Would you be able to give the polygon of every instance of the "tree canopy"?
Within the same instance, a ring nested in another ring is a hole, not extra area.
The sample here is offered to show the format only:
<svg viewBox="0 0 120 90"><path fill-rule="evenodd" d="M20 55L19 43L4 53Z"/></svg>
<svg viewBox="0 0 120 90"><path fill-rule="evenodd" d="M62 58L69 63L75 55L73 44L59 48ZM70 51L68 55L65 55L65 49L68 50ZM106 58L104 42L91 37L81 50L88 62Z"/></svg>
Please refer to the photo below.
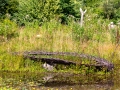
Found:
<svg viewBox="0 0 120 90"><path fill-rule="evenodd" d="M120 1L118 0L109 0L105 1L101 0L67 0L25 0L0 0L0 12L1 18L5 18L7 13L8 14L11 16L10 19L15 21L20 25L26 25L24 24L30 22L35 22L41 24L44 22L49 21L54 18L55 19L60 19L62 23L67 22L69 15L71 15L75 17L76 18L80 18L80 14L79 9L81 7L84 9L92 10L92 13L98 14L99 17L103 17L105 19L114 19L116 20L120 18Z"/></svg>

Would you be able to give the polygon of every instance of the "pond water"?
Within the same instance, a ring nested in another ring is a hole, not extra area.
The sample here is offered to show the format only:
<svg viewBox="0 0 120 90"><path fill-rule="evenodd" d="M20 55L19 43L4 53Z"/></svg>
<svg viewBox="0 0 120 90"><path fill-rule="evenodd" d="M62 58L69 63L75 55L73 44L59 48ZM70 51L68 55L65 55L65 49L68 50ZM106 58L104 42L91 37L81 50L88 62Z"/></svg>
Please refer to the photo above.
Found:
<svg viewBox="0 0 120 90"><path fill-rule="evenodd" d="M0 90L119 90L120 88L119 80L120 81L119 77L114 77L109 73L110 74L99 75L99 76L95 74L90 74L86 75L82 74L64 73L49 72L45 73L30 73L26 72L22 73L18 72L10 73L12 72L0 72ZM117 78L119 79L116 79Z"/></svg>

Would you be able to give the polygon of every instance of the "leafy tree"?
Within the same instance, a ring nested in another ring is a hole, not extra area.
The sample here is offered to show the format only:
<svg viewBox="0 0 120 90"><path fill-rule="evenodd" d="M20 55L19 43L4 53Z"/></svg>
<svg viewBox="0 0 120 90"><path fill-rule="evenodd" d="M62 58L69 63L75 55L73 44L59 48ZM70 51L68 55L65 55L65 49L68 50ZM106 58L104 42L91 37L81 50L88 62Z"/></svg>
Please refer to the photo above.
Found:
<svg viewBox="0 0 120 90"><path fill-rule="evenodd" d="M76 16L74 15L76 15L75 8L74 10L75 5L74 2L73 2L70 0L60 0L59 5L60 6L59 9L59 13L63 15L61 17L62 23L67 21L67 17L70 15Z"/></svg>
<svg viewBox="0 0 120 90"><path fill-rule="evenodd" d="M85 5L86 6L91 6L95 5L95 4L100 2L102 0L82 0L82 1Z"/></svg>
<svg viewBox="0 0 120 90"><path fill-rule="evenodd" d="M103 5L103 9L101 15L103 15L104 18L111 19L116 19L120 17L119 13L120 15L120 1L118 0L107 0Z"/></svg>
<svg viewBox="0 0 120 90"><path fill-rule="evenodd" d="M18 0L0 0L0 16L3 16L0 18L4 18L7 13L11 15L14 15L12 14L18 11L18 8L17 8L19 4L17 1Z"/></svg>
<svg viewBox="0 0 120 90"><path fill-rule="evenodd" d="M106 2L105 4L104 2L103 9L103 14L104 18L106 18L110 19L114 18L115 13L114 10L115 10L113 6L112 2Z"/></svg>
<svg viewBox="0 0 120 90"><path fill-rule="evenodd" d="M78 16L78 13L80 12L76 12L75 8L75 4L74 1L70 0L25 0L27 1L23 0L20 0L19 3L19 12L14 14L14 18L17 22L17 23L21 25L26 25L24 24L31 22L29 23L34 23L34 22L39 24L39 25L43 23L44 22L49 21L54 18L61 19L63 24L63 22L67 22L68 16L71 15L76 16L74 17ZM78 9L79 11L79 8Z"/></svg>
<svg viewBox="0 0 120 90"><path fill-rule="evenodd" d="M53 18L55 18L56 14L56 12L59 6L58 5L59 0L28 0L24 1L26 0L21 0L19 3L19 12L17 13L15 13L14 18L17 22L19 25L25 25L27 23L38 23L39 25L43 23L41 22L45 22L51 20Z"/></svg>
<svg viewBox="0 0 120 90"><path fill-rule="evenodd" d="M115 14L115 18L118 19L120 18L120 1L119 0L115 0L114 2Z"/></svg>

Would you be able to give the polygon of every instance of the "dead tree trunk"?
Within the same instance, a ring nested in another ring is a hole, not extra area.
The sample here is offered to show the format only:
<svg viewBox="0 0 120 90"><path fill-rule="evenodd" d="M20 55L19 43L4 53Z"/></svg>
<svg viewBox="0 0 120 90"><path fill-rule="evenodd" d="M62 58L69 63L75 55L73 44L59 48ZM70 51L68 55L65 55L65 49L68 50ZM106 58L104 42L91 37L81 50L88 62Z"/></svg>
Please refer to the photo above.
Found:
<svg viewBox="0 0 120 90"><path fill-rule="evenodd" d="M83 27L83 22L84 14L85 14L87 10L83 11L80 7L81 18L80 23L81 27Z"/></svg>
<svg viewBox="0 0 120 90"><path fill-rule="evenodd" d="M52 52L38 51L31 51L27 52L24 52L23 55L24 58L28 58L35 61L40 61L45 62L50 64L54 63L58 64L69 65L73 64L74 65L78 65L78 64L76 64L75 62L67 60L65 60L57 58L48 58L44 57L46 58L42 57L42 55L51 56L52 55L67 56L71 56L80 58L84 58L88 60L94 61L97 63L95 64L90 64L92 63L88 64L79 64L80 65L85 65L83 66L89 67L93 66L97 68L106 67L108 71L111 71L114 67L114 65L110 62L107 60L102 58L89 55L85 54L74 53L66 52ZM17 52L16 52L13 54L21 54Z"/></svg>

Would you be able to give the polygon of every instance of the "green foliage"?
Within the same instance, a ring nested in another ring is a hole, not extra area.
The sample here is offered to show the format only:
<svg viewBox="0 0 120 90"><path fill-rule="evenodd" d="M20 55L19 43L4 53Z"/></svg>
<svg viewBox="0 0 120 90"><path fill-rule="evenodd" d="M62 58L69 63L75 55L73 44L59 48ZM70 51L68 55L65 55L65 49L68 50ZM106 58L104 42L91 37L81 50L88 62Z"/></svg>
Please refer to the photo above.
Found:
<svg viewBox="0 0 120 90"><path fill-rule="evenodd" d="M16 20L19 25L26 25L28 23L34 22L39 24L40 25L44 22L50 21L50 20L54 18L55 19L60 19L62 23L66 23L68 19L69 14L70 15L74 15L72 16L77 17L81 16L79 14L79 9L78 7L76 11L76 7L78 6L75 6L79 4L78 1L75 5L75 2L71 0L46 0L42 1L38 0L31 0L23 1L25 0L20 0L19 2L18 11L19 9L18 13L16 13L14 14L14 18L12 19Z"/></svg>
<svg viewBox="0 0 120 90"><path fill-rule="evenodd" d="M76 16L77 13L76 12L74 8L75 7L75 3L73 2L71 1L73 0L60 0L59 6L60 6L59 10L60 12L59 13L63 15L60 17L62 21L61 20L62 23L67 22L69 14L70 15Z"/></svg>
<svg viewBox="0 0 120 90"><path fill-rule="evenodd" d="M110 2L106 3L104 3L103 8L103 12L104 18L112 19L114 16L115 15L114 10L115 10L112 3Z"/></svg>
<svg viewBox="0 0 120 90"><path fill-rule="evenodd" d="M16 24L8 19L4 19L3 22L0 23L0 35L3 36L8 39L12 37L16 34L17 26Z"/></svg>
<svg viewBox="0 0 120 90"><path fill-rule="evenodd" d="M118 19L120 17L119 12L120 14L120 1L118 0L109 0L111 1L104 2L103 7L103 9L101 15L103 15L104 18L111 19Z"/></svg>
<svg viewBox="0 0 120 90"><path fill-rule="evenodd" d="M72 33L73 31L73 37L74 39L80 41L78 40L83 40L84 38L84 32L85 32L84 28L80 26L80 25L76 23L75 25L74 23L73 29Z"/></svg>
<svg viewBox="0 0 120 90"><path fill-rule="evenodd" d="M21 0L19 3L19 12L15 14L15 18L14 19L18 21L16 22L20 25L25 25L26 23L33 22L40 24L38 25L42 24L42 22L48 21L53 18L55 18L56 14L56 12L59 6L58 5L58 1L60 0L46 0L42 1L38 0L26 0L28 1Z"/></svg>
<svg viewBox="0 0 120 90"><path fill-rule="evenodd" d="M112 42L117 42L115 41L116 39L116 33L117 33L115 29L111 29L110 31L111 39Z"/></svg>
<svg viewBox="0 0 120 90"><path fill-rule="evenodd" d="M118 0L114 1L115 5L114 3L115 13L115 18L118 19L120 18L120 1Z"/></svg>
<svg viewBox="0 0 120 90"><path fill-rule="evenodd" d="M12 40L7 43L0 43L1 44L1 48L3 48L8 52L12 51L12 52L16 51L35 50L59 51L61 51L81 52L82 50L86 53L94 54L97 52L95 52L91 49L90 48L101 48L102 50L102 47L94 47L96 46L96 42L99 44L106 42L106 43L110 43L111 42L110 38L115 39L115 32L109 32L107 29L108 22L105 20L101 18L96 18L95 15L102 12L101 16L108 13L109 16L111 12L110 10L110 13L106 10L107 13L103 12L101 8L98 6L96 6L100 4L95 0L96 4L92 5L95 2L87 2L89 6L86 6L87 10L87 12L84 19L84 26L81 28L79 24L73 20L80 16L79 8L81 7L81 1L77 0L71 1L73 0L56 0L58 1L50 0L46 0L42 1L38 0L19 0L19 4L18 9L19 7L19 12L12 12L11 15L14 15L11 20L15 20L20 25L25 25L26 27L18 28L20 29L19 38L12 39ZM3 62L4 68L7 67L6 70L8 69L9 71L11 65L14 65L14 67L17 67L16 69L23 68L20 70L35 70L40 68L42 67L37 67L38 63L33 62L29 60L25 61L22 61L18 62L18 60L9 57L7 58L1 58L1 60L6 60L6 62ZM0 36L3 36L7 38L7 39L15 34L17 28L16 24L8 19L6 19L0 22ZM111 18L114 18L119 17L120 10L118 2L111 6L115 8L113 15L114 14L115 16ZM87 44L84 49L82 45L78 44L79 42L83 42ZM60 19L60 17L63 23L67 22L67 25L65 25L61 24L61 21L56 21ZM104 48L102 52L101 56L103 56L103 51L105 51ZM2 64L0 64L0 67L3 68ZM18 64L18 68L16 63L16 61ZM38 35L41 37L36 37ZM102 19L103 21L99 20ZM41 25L42 23L42 26L38 26ZM115 42L115 40L112 41ZM18 41L20 42L15 42ZM88 46L90 47L89 49ZM5 56L7 55L6 53Z"/></svg>
<svg viewBox="0 0 120 90"><path fill-rule="evenodd" d="M120 22L120 8L116 10L115 14L115 18L119 20Z"/></svg>
<svg viewBox="0 0 120 90"><path fill-rule="evenodd" d="M12 14L18 11L18 8L17 8L19 4L17 0L0 0L0 16L3 16L0 18L4 18L5 16L5 14L9 13L10 15L14 15Z"/></svg>
<svg viewBox="0 0 120 90"><path fill-rule="evenodd" d="M83 5L87 7L96 7L96 6L101 4L99 3L103 0L82 0Z"/></svg>
<svg viewBox="0 0 120 90"><path fill-rule="evenodd" d="M92 40L94 32L93 28L87 28L89 27L88 25L85 29L85 27L81 27L79 23L73 23L72 30L73 38L78 41L87 41Z"/></svg>

